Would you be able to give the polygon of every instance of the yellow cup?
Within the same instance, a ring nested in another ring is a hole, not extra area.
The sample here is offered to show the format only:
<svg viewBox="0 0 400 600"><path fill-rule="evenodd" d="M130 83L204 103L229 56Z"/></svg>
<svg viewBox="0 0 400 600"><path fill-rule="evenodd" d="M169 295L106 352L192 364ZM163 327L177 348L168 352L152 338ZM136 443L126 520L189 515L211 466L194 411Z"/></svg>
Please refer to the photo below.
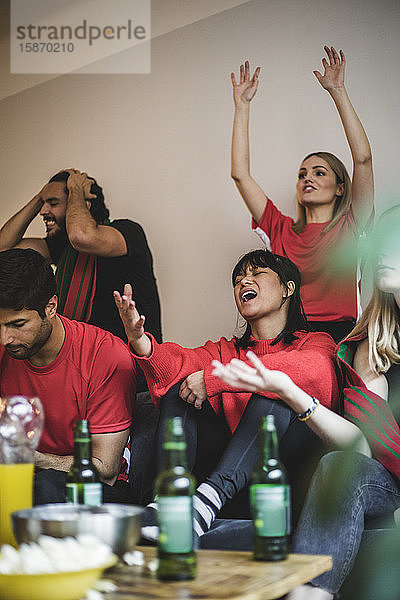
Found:
<svg viewBox="0 0 400 600"><path fill-rule="evenodd" d="M15 511L30 508L32 507L33 491L33 475L34 467L32 463L19 463L15 464L0 464L0 544L10 544L17 547L17 543L13 534L11 519L11 513Z"/></svg>

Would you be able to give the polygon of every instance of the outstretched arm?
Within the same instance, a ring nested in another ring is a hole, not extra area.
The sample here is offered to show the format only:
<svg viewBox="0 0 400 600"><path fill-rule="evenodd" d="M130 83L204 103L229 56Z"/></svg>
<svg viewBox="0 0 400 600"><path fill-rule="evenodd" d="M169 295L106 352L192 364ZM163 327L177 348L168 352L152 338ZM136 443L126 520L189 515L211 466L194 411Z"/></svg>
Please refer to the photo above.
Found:
<svg viewBox="0 0 400 600"><path fill-rule="evenodd" d="M50 255L45 240L40 238L23 238L24 233L32 221L39 213L42 207L43 203L40 191L19 211L10 218L3 226L0 230L0 251L16 247L21 248L30 248L35 250L42 254L46 259L50 260Z"/></svg>
<svg viewBox="0 0 400 600"><path fill-rule="evenodd" d="M345 87L344 78L346 61L342 49L338 53L334 47L324 46L328 60L323 57L322 62L324 70L323 75L318 71L313 72L321 85L331 96L337 108L351 152L353 164L352 191L352 208L360 230L366 225L372 213L374 204L374 187L371 148L366 133L350 100Z"/></svg>
<svg viewBox="0 0 400 600"><path fill-rule="evenodd" d="M245 203L256 222L260 222L266 203L266 198L264 192L250 175L249 138L249 118L250 102L257 91L260 68L258 66L250 79L250 69L249 62L246 60L245 64L240 66L240 78L237 84L234 73L230 73L233 87L233 95L235 108L233 125L232 142L231 175Z"/></svg>
<svg viewBox="0 0 400 600"><path fill-rule="evenodd" d="M270 392L278 395L295 413L300 414L304 413L312 406L313 398L294 383L288 375L280 371L267 369L254 353L249 351L247 356L253 367L237 359L233 359L226 366L217 361L213 361L214 369L213 374L219 377L230 386L253 392ZM369 447L360 430L353 424L327 408L320 403L305 423L327 444L336 447L347 446L351 444L357 444L357 449L364 454L371 455Z"/></svg>
<svg viewBox="0 0 400 600"><path fill-rule="evenodd" d="M104 257L116 257L125 255L127 252L127 248L125 240L121 232L112 227L105 226L97 223L93 218L89 210L90 202L96 197L89 191L93 182L91 181L86 174L73 169L68 169L70 174L67 180L68 193L69 191L66 214L66 227L69 240L72 246L78 251Z"/></svg>

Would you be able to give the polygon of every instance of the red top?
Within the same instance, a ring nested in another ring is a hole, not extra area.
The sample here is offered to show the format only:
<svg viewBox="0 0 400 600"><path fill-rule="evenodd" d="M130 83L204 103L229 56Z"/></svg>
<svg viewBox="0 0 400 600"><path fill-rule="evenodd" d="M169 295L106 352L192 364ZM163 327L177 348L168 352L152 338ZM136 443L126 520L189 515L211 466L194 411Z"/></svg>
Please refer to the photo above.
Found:
<svg viewBox="0 0 400 600"><path fill-rule="evenodd" d="M239 358L249 364L246 354L247 349L237 350L233 341L222 338L217 342L208 341L205 345L194 349L183 348L177 344L169 342L158 344L152 335L148 334L152 342L152 354L148 357L136 357L145 374L152 398L156 406L171 386L197 371L203 370L208 400L217 414L223 413L232 432L234 432L239 423L246 406L251 396L251 392L237 391L217 377L213 376L211 361L216 359L225 364L233 358ZM257 340L255 345L250 348L260 359L266 367L287 373L298 386L311 395L317 397L324 405L337 411L339 394L335 370L335 344L328 334L320 332L296 332L297 339L290 344L280 342L271 346L272 340ZM280 398L275 394L266 391L263 395L273 399Z"/></svg>
<svg viewBox="0 0 400 600"><path fill-rule="evenodd" d="M62 455L71 455L73 451L73 426L76 419L89 419L92 434L100 434L121 431L130 427L136 388L135 364L127 347L121 340L110 333L88 324L71 320L59 315L65 329L65 340L57 358L45 367L37 367L31 364L29 360L16 360L8 355L4 348L0 345L0 396L23 395L29 397L38 396L43 405L45 416L44 428L38 448L40 452Z"/></svg>
<svg viewBox="0 0 400 600"><path fill-rule="evenodd" d="M306 225L302 233L298 234L292 230L293 219L282 214L268 198L265 209L259 225L252 219L252 226L269 247L269 241L272 252L288 257L298 266L302 276L301 298L307 318L311 321L340 321L356 319L358 311L357 284L357 263L356 242L358 231L352 209L338 221L336 225L326 233L322 233L328 223L311 223Z"/></svg>

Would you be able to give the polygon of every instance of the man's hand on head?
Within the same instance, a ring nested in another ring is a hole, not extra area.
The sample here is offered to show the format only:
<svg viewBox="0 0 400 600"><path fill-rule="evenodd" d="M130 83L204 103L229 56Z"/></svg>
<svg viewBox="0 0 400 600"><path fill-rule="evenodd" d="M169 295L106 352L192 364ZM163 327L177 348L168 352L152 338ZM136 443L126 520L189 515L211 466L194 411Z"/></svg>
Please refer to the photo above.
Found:
<svg viewBox="0 0 400 600"><path fill-rule="evenodd" d="M90 189L93 183L93 179L90 179L86 173L79 171L75 169L66 169L65 171L69 173L69 176L66 183L68 191L70 191L75 188L80 188L83 192L85 200L90 200L96 198L96 195L91 193Z"/></svg>

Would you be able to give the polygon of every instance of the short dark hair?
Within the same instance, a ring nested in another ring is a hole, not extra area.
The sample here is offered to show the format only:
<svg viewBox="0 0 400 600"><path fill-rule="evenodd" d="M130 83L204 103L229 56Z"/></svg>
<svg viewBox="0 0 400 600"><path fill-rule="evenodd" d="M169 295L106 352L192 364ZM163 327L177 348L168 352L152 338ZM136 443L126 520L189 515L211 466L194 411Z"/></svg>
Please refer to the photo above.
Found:
<svg viewBox="0 0 400 600"><path fill-rule="evenodd" d="M98 184L94 178L88 176L93 182L89 191L97 197L90 200L91 203L90 212L93 218L97 224L103 223L109 216L109 211L105 204L103 190ZM50 178L49 183L56 182L61 182L65 183L65 190L68 195L68 192L66 184L67 180L70 175L67 171L61 171Z"/></svg>
<svg viewBox="0 0 400 600"><path fill-rule="evenodd" d="M15 248L0 252L0 307L17 311L25 309L37 311L43 320L45 316L45 308L52 297L57 294L57 283L51 265L41 254L31 249Z"/></svg>
<svg viewBox="0 0 400 600"><path fill-rule="evenodd" d="M245 274L248 267L257 268L269 268L275 272L288 292L288 282L293 281L295 285L295 289L292 295L288 298L289 302L289 306L286 324L284 328L277 337L273 340L272 344L275 344L282 340L286 343L290 343L297 338L294 334L294 332L303 330L308 331L309 327L300 296L301 276L298 268L289 258L273 253L266 249L258 249L250 252L241 257L235 266L232 273L232 284L234 287L237 276ZM235 346L238 348L246 348L256 344L250 340L251 332L251 328L248 322L246 329L242 337L235 337Z"/></svg>

